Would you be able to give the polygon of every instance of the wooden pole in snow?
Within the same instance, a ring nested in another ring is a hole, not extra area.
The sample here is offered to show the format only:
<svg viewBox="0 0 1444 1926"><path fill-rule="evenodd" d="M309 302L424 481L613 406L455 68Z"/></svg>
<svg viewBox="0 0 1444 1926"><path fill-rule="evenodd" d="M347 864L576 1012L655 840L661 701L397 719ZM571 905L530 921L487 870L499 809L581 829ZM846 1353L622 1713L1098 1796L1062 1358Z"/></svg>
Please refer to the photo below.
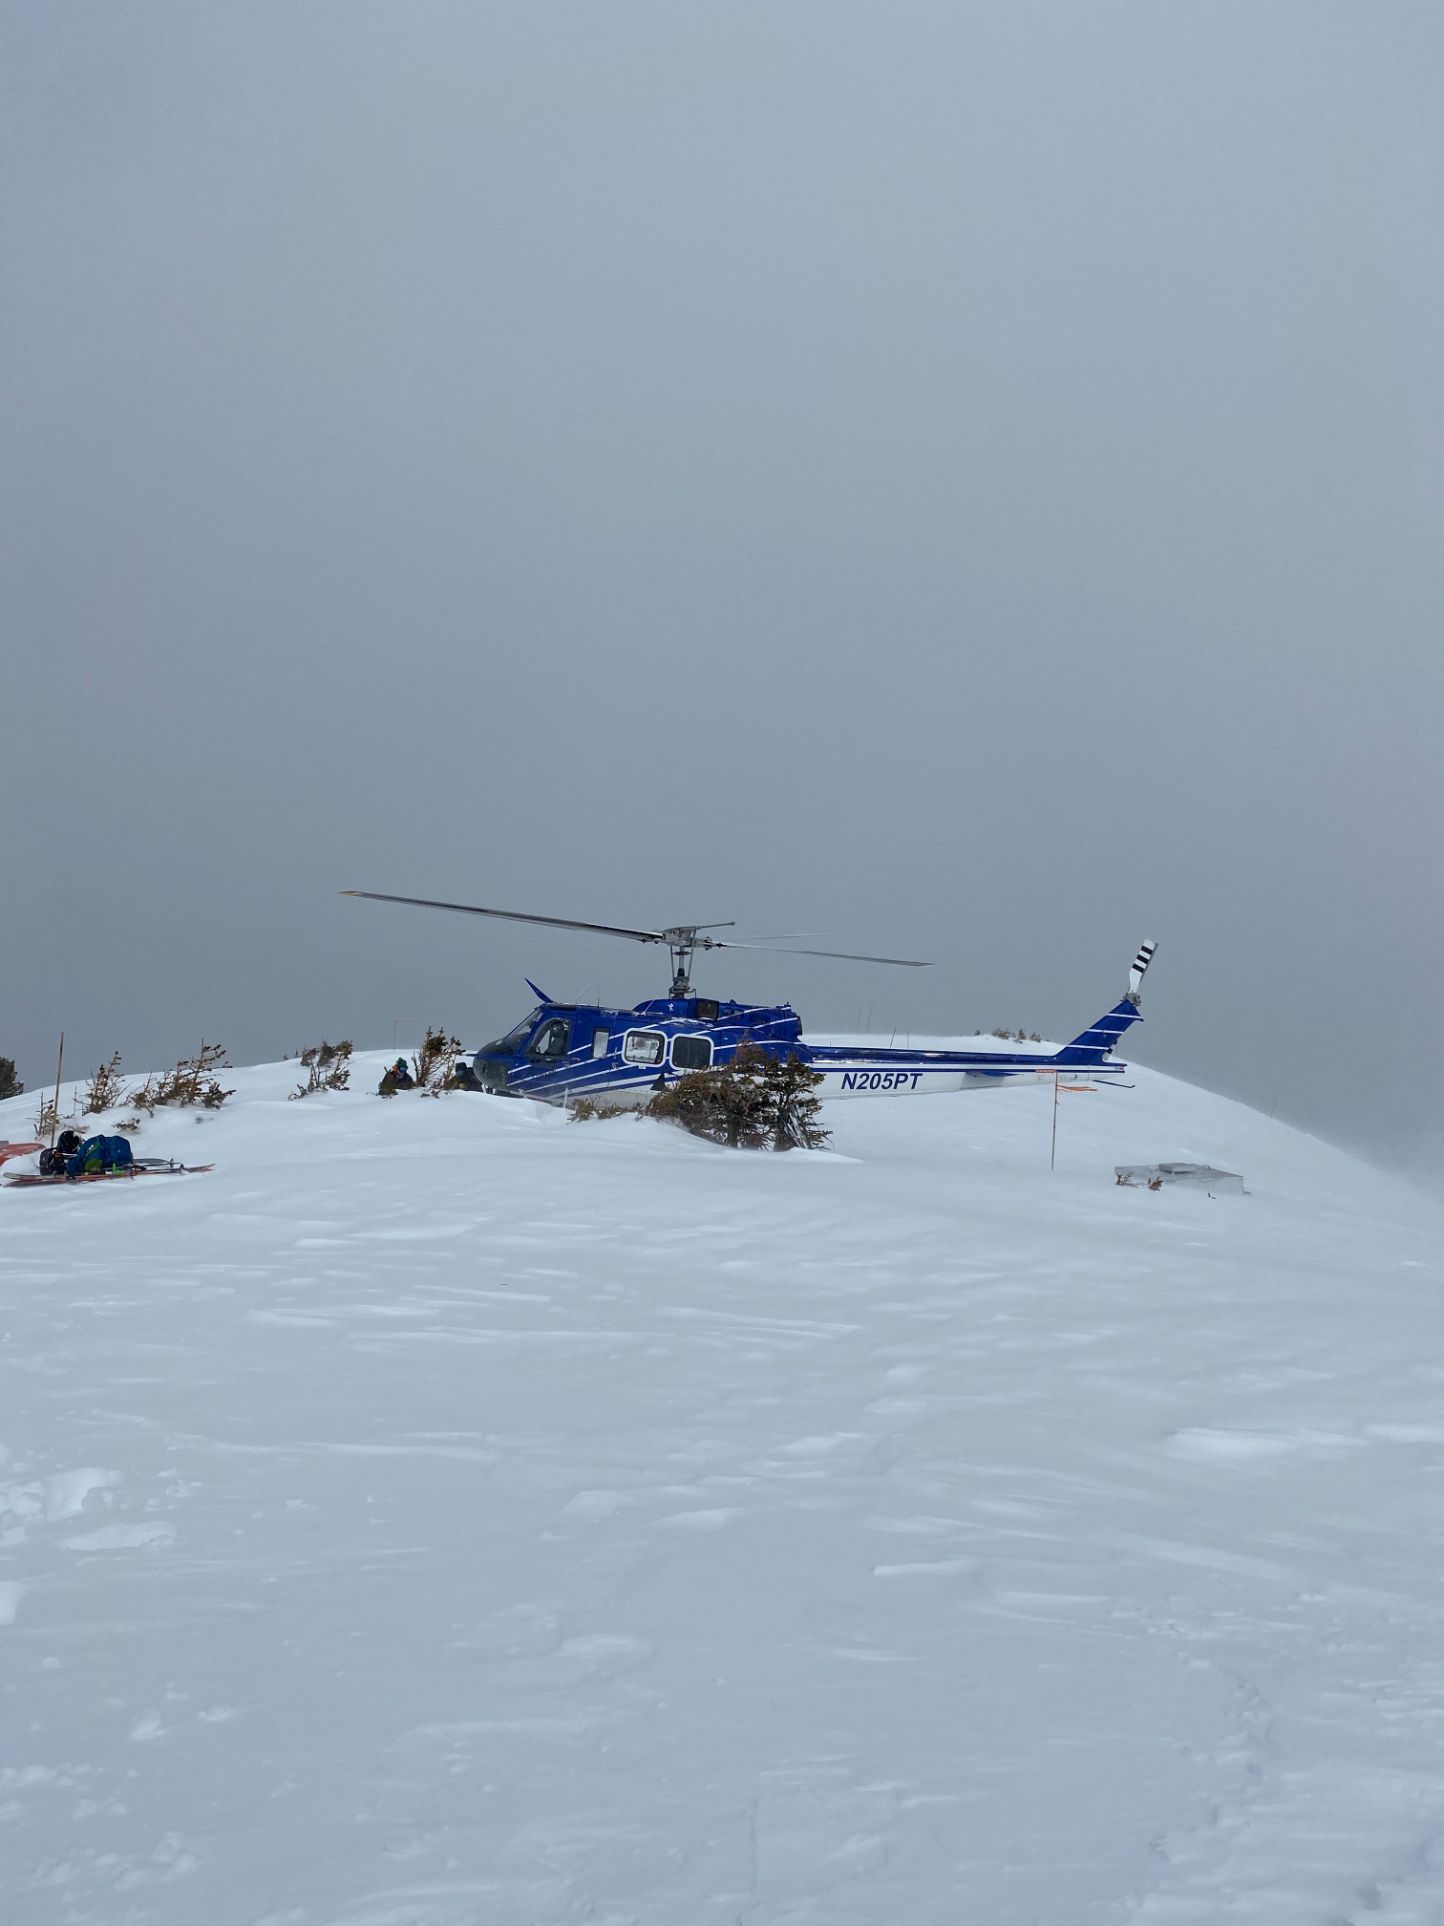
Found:
<svg viewBox="0 0 1444 1926"><path fill-rule="evenodd" d="M52 1126L50 1142L50 1148L54 1149L58 1128L58 1107L63 1063L64 1035L63 1029L60 1034L55 1091L52 1115Z"/></svg>

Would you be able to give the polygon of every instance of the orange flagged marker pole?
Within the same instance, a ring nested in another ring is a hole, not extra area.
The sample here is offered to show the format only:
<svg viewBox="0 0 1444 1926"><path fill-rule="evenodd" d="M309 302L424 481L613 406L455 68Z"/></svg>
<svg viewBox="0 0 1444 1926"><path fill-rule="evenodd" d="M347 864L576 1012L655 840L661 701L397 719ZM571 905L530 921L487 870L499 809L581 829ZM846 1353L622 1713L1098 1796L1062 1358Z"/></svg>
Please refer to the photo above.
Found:
<svg viewBox="0 0 1444 1926"><path fill-rule="evenodd" d="M1056 1150L1058 1107L1058 1097L1060 1089L1069 1093L1091 1094L1096 1087L1085 1085L1060 1085L1060 1072L1055 1071L1050 1152L1050 1171L1056 1170Z"/></svg>

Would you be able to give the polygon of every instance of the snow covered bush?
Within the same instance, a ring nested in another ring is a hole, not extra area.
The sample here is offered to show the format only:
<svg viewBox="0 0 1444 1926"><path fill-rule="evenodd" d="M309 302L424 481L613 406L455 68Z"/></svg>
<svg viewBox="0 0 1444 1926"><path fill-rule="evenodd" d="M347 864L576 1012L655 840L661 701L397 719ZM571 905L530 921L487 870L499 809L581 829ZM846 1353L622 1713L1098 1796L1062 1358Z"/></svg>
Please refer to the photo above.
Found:
<svg viewBox="0 0 1444 1926"><path fill-rule="evenodd" d="M300 1052L298 1060L308 1071L307 1081L292 1091L290 1101L324 1090L346 1090L349 1086L350 1062L353 1046L349 1039L334 1046L325 1041Z"/></svg>

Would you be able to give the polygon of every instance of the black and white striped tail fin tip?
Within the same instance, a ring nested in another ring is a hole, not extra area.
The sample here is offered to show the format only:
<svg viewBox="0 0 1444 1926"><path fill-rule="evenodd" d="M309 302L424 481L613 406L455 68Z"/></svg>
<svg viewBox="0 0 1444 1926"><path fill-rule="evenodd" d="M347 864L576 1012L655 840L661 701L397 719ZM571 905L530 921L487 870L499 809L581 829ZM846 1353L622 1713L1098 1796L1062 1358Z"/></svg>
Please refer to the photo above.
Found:
<svg viewBox="0 0 1444 1926"><path fill-rule="evenodd" d="M1146 940L1140 946L1129 973L1128 992L1129 998L1136 1003L1140 997L1143 978L1156 952L1158 946L1156 941Z"/></svg>

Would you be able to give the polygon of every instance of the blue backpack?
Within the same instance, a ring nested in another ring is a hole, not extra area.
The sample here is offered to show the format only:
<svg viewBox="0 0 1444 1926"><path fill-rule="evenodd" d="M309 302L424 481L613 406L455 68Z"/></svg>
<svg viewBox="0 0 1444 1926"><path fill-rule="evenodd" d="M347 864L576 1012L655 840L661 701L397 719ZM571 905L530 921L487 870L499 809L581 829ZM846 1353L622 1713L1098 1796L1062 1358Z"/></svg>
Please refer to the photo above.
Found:
<svg viewBox="0 0 1444 1926"><path fill-rule="evenodd" d="M121 1135L112 1135L105 1139L108 1156L108 1168L114 1170L129 1169L134 1163L132 1148L128 1140Z"/></svg>
<svg viewBox="0 0 1444 1926"><path fill-rule="evenodd" d="M98 1135L87 1139L66 1163L66 1174L73 1177L88 1174L108 1173L130 1168L133 1163L133 1153L128 1140L123 1137Z"/></svg>

